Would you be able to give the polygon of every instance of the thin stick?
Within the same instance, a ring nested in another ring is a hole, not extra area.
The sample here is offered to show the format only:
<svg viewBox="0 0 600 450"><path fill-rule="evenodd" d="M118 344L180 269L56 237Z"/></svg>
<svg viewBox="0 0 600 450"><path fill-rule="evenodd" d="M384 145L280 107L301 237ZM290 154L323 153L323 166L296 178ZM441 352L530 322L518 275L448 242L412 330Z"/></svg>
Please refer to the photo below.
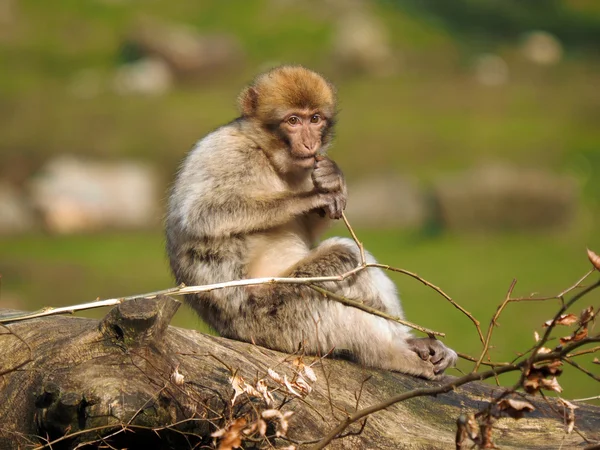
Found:
<svg viewBox="0 0 600 450"><path fill-rule="evenodd" d="M473 370L475 372L479 369L480 365L488 350L494 328L496 326L497 320L500 315L505 307L510 301L511 295L518 280L513 279L506 295L505 299L497 309L491 320L484 343L482 351L477 361Z"/></svg>
<svg viewBox="0 0 600 450"><path fill-rule="evenodd" d="M393 316L359 302L340 295L326 290L313 284L308 284L312 289L322 294L326 298L333 299L345 305L359 309L369 313L404 325L427 334L431 337L436 336L445 337L444 333L431 330L415 324L395 316Z"/></svg>
<svg viewBox="0 0 600 450"><path fill-rule="evenodd" d="M361 266L366 266L367 264L365 253L364 246L361 241L360 242L358 238L346 217L344 213L342 211L342 218L344 222L354 241L358 247L360 252L361 260Z"/></svg>

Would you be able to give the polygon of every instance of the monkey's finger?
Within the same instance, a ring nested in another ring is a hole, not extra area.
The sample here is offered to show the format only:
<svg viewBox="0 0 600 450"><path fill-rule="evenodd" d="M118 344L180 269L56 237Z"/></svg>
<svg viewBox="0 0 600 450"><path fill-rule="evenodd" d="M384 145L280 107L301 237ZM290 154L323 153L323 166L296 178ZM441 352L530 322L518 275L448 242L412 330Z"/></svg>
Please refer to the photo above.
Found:
<svg viewBox="0 0 600 450"><path fill-rule="evenodd" d="M444 354L441 352L434 352L434 353L430 355L430 360L434 365L438 365L444 358Z"/></svg>
<svg viewBox="0 0 600 450"><path fill-rule="evenodd" d="M340 196L338 195L337 195L333 198L335 198L335 205L336 219L340 219L342 216L343 211L342 204L342 200Z"/></svg>
<svg viewBox="0 0 600 450"><path fill-rule="evenodd" d="M328 213L329 217L332 219L336 219L335 214L336 213L335 208L335 202L333 201L327 205Z"/></svg>

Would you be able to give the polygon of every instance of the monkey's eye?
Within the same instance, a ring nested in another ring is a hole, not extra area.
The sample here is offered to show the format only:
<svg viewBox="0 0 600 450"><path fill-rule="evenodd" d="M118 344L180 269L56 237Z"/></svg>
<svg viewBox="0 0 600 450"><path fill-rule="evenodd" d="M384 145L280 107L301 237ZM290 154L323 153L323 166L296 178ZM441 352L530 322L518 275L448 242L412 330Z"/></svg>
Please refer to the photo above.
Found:
<svg viewBox="0 0 600 450"><path fill-rule="evenodd" d="M292 116L286 121L291 125L296 125L300 123L300 119L296 116Z"/></svg>
<svg viewBox="0 0 600 450"><path fill-rule="evenodd" d="M321 116L319 114L315 114L311 117L310 122L313 123L317 123L321 120Z"/></svg>

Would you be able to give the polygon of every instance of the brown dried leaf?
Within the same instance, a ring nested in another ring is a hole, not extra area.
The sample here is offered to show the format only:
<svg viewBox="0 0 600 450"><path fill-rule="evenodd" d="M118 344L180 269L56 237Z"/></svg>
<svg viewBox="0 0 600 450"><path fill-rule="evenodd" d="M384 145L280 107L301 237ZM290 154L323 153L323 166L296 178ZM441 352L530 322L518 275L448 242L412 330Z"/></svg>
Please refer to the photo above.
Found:
<svg viewBox="0 0 600 450"><path fill-rule="evenodd" d="M566 343L573 341L576 342L581 340L587 337L588 336L588 332L587 328L585 328L580 331L574 335L564 337L560 338L560 342L563 346Z"/></svg>
<svg viewBox="0 0 600 450"><path fill-rule="evenodd" d="M578 319L576 315L569 313L571 314L564 314L559 317L554 324L559 325L570 326L578 321ZM546 321L543 326L548 327L552 325L553 321L553 319Z"/></svg>
<svg viewBox="0 0 600 450"><path fill-rule="evenodd" d="M590 321L594 319L595 315L593 306L589 306L580 313L580 315L579 322L581 326L583 326L587 325Z"/></svg>
<svg viewBox="0 0 600 450"><path fill-rule="evenodd" d="M270 378L274 380L276 382L283 385L284 384L284 380L283 377L273 370L269 368L267 372Z"/></svg>
<svg viewBox="0 0 600 450"><path fill-rule="evenodd" d="M592 363L596 364L600 364L600 360L599 359L595 357L592 362Z"/></svg>
<svg viewBox="0 0 600 450"><path fill-rule="evenodd" d="M540 387L540 378L538 377L531 377L530 379L529 375L524 381L523 383L523 387L526 392L530 394L535 394L539 391Z"/></svg>
<svg viewBox="0 0 600 450"><path fill-rule="evenodd" d="M589 249L587 249L587 251L588 257L593 266L598 270L600 270L600 256L599 256L595 253Z"/></svg>
<svg viewBox="0 0 600 450"><path fill-rule="evenodd" d="M575 414L574 410L579 407L559 397L558 402L563 406L565 410L566 422L565 421L566 429L566 433L569 434L573 431L575 423Z"/></svg>
<svg viewBox="0 0 600 450"><path fill-rule="evenodd" d="M292 411L287 411L282 414L281 420L280 418L279 428L276 433L277 438L278 437L282 436L286 436L287 432L289 428L289 424L288 419L295 413Z"/></svg>
<svg viewBox="0 0 600 450"><path fill-rule="evenodd" d="M259 380L256 385L256 387L257 391L261 394L264 399L267 406L267 407L271 407L273 402L274 402L274 397L268 389L268 386L265 380Z"/></svg>
<svg viewBox="0 0 600 450"><path fill-rule="evenodd" d="M469 439L475 443L479 441L479 426L475 417L473 413L467 415L462 413L457 420L457 430L455 439L456 449L462 449L463 445L467 444L466 440Z"/></svg>
<svg viewBox="0 0 600 450"><path fill-rule="evenodd" d="M221 450L232 450L241 447L242 443L242 431L245 427L247 422L245 418L238 418L231 423L226 427L211 434L212 437L221 438L218 449Z"/></svg>
<svg viewBox="0 0 600 450"><path fill-rule="evenodd" d="M529 371L523 384L523 387L528 394L535 394L541 389L557 390L555 391L559 392L562 390L555 377L561 375L562 371L561 367L563 363L559 360L553 360L551 363L540 366L534 365ZM554 376L551 381L546 378L550 376Z"/></svg>
<svg viewBox="0 0 600 450"><path fill-rule="evenodd" d="M497 448L493 442L492 437L492 433L493 427L491 422L481 425L481 440L480 449L495 449Z"/></svg>
<svg viewBox="0 0 600 450"><path fill-rule="evenodd" d="M303 372L306 377L309 380L313 382L315 382L317 381L317 377L314 371L311 366L305 366Z"/></svg>
<svg viewBox="0 0 600 450"><path fill-rule="evenodd" d="M551 353L552 350L546 347L540 347L537 352L539 354L546 354Z"/></svg>
<svg viewBox="0 0 600 450"><path fill-rule="evenodd" d="M302 393L306 395L310 393L312 389L312 387L306 381L302 376L298 376L294 384Z"/></svg>
<svg viewBox="0 0 600 450"><path fill-rule="evenodd" d="M185 381L184 382L184 377L178 370L179 366L176 366L171 376L171 381L175 384L179 386L180 386L184 385Z"/></svg>
<svg viewBox="0 0 600 450"><path fill-rule="evenodd" d="M279 410L273 409L267 409L269 410L264 410L261 414L262 418L269 420L281 416L281 412Z"/></svg>
<svg viewBox="0 0 600 450"><path fill-rule="evenodd" d="M550 379L544 379L540 380L540 384L542 388L543 389L550 390L558 392L562 392L562 388L559 384L556 377L554 377Z"/></svg>
<svg viewBox="0 0 600 450"><path fill-rule="evenodd" d="M245 392L244 386L245 382L243 378L239 375L235 375L231 377L230 376L229 381L234 389L234 395L231 401L233 407L238 396Z"/></svg>
<svg viewBox="0 0 600 450"><path fill-rule="evenodd" d="M528 402L523 400L513 399L503 399L498 403L498 407L507 414L514 419L518 419L522 418L525 413L531 412L535 410L535 408L532 404Z"/></svg>
<svg viewBox="0 0 600 450"><path fill-rule="evenodd" d="M288 430L289 426L288 419L295 413L292 411L287 411L283 413L279 410L272 409L266 410L261 413L262 419L269 420L278 419L278 425L276 433L277 437L285 436Z"/></svg>
<svg viewBox="0 0 600 450"><path fill-rule="evenodd" d="M297 392L289 381L288 382L287 376L284 375L284 384L287 389L289 393L293 395L301 398L303 396L298 392Z"/></svg>
<svg viewBox="0 0 600 450"><path fill-rule="evenodd" d="M260 398L264 395L255 388L249 384L248 383L244 383L244 392L253 397Z"/></svg>

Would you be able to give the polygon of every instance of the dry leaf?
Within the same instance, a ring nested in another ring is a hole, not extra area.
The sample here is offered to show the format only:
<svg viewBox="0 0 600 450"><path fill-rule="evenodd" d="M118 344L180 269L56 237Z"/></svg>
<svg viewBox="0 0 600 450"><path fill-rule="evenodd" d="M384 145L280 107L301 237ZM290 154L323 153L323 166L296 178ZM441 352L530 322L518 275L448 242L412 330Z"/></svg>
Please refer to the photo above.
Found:
<svg viewBox="0 0 600 450"><path fill-rule="evenodd" d="M575 423L575 414L574 410L579 407L559 397L558 402L564 407L565 411L566 421L565 426L566 424L566 433L569 434L573 431Z"/></svg>
<svg viewBox="0 0 600 450"><path fill-rule="evenodd" d="M600 360L599 359L595 357L592 362L592 363L596 364L600 364Z"/></svg>
<svg viewBox="0 0 600 450"><path fill-rule="evenodd" d="M278 419L278 424L276 432L277 437L285 436L288 430L289 426L288 419L295 413L292 411L287 411L283 413L279 410L272 409L266 410L261 413L263 419L267 420Z"/></svg>
<svg viewBox="0 0 600 450"><path fill-rule="evenodd" d="M569 313L571 314L564 314L559 317L554 324L559 325L569 326L577 322L578 322L578 317L573 314ZM552 319L547 321L546 321L543 326L548 327L552 325L553 321Z"/></svg>
<svg viewBox="0 0 600 450"><path fill-rule="evenodd" d="M245 418L238 418L226 427L211 434L212 437L221 438L218 449L221 450L232 450L241 447L242 443L242 431L245 427L247 422Z"/></svg>
<svg viewBox="0 0 600 450"><path fill-rule="evenodd" d="M298 376L294 384L297 388L298 388L306 395L310 393L312 389L312 387L306 381L302 376Z"/></svg>
<svg viewBox="0 0 600 450"><path fill-rule="evenodd" d="M535 410L535 408L532 404L528 402L523 400L513 399L502 399L498 404L499 409L504 412L514 419L518 419L522 418L525 413L531 412Z"/></svg>
<svg viewBox="0 0 600 450"><path fill-rule="evenodd" d="M588 257L593 266L598 270L600 270L600 256L599 256L595 253L589 249L587 249L587 251Z"/></svg>
<svg viewBox="0 0 600 450"><path fill-rule="evenodd" d="M305 366L303 371L305 376L310 380L310 381L315 382L317 381L317 377L314 371L311 366Z"/></svg>
<svg viewBox="0 0 600 450"><path fill-rule="evenodd" d="M539 354L546 354L551 353L552 350L546 347L540 347L537 352Z"/></svg>
<svg viewBox="0 0 600 450"><path fill-rule="evenodd" d="M462 449L464 444L466 444L466 438L468 438L475 443L479 441L479 426L475 417L473 413L467 415L461 414L457 420L457 431L455 440L456 448L458 449Z"/></svg>
<svg viewBox="0 0 600 450"><path fill-rule="evenodd" d="M540 383L543 389L550 390L558 392L562 392L562 388L559 384L556 377L551 378L553 379L542 379Z"/></svg>
<svg viewBox="0 0 600 450"><path fill-rule="evenodd" d="M580 331L574 335L569 336L560 338L560 343L563 345L568 342L572 341L576 342L585 338L588 336L588 332L587 328L585 328Z"/></svg>
<svg viewBox="0 0 600 450"><path fill-rule="evenodd" d="M274 401L274 397L268 389L268 386L265 380L259 380L257 383L256 387L257 391L261 394L264 399L267 406L268 407L270 407Z"/></svg>
<svg viewBox="0 0 600 450"><path fill-rule="evenodd" d="M278 373L273 370L269 368L267 372L270 378L271 378L276 382L280 384L284 384L284 380Z"/></svg>
<svg viewBox="0 0 600 450"><path fill-rule="evenodd" d="M300 393L299 393L293 388L291 383L288 381L287 376L284 375L284 384L286 387L289 393L293 395L298 397L302 397Z"/></svg>
<svg viewBox="0 0 600 450"><path fill-rule="evenodd" d="M261 414L262 418L263 418L267 420L273 419L273 418L281 416L281 412L279 410L273 409L267 409L269 410L264 410Z"/></svg>
<svg viewBox="0 0 600 450"><path fill-rule="evenodd" d="M540 337L537 331L534 331L534 338L535 342L539 342L540 338Z"/></svg>
<svg viewBox="0 0 600 450"><path fill-rule="evenodd" d="M589 307L583 310L580 314L579 322L581 326L583 326L587 325L590 321L594 319L595 315L593 306L589 306Z"/></svg>
<svg viewBox="0 0 600 450"><path fill-rule="evenodd" d="M180 372L179 374L178 368L180 366L176 366L174 370L174 371L171 375L171 381L175 384L179 386L180 386L184 385L185 381L184 382L184 377Z"/></svg>
<svg viewBox="0 0 600 450"><path fill-rule="evenodd" d="M234 389L234 395L231 401L233 407L238 396L245 392L244 383L245 385L245 383L242 377L238 375L235 375L231 377L230 376L229 381Z"/></svg>
<svg viewBox="0 0 600 450"><path fill-rule="evenodd" d="M536 393L541 389L554 390L558 392L563 391L558 382L555 376L559 376L562 372L561 367L563 363L559 360L555 360L548 364L541 366L533 366L530 370L523 384L523 387L527 393L532 394ZM550 380L546 378L550 376L554 377Z"/></svg>

